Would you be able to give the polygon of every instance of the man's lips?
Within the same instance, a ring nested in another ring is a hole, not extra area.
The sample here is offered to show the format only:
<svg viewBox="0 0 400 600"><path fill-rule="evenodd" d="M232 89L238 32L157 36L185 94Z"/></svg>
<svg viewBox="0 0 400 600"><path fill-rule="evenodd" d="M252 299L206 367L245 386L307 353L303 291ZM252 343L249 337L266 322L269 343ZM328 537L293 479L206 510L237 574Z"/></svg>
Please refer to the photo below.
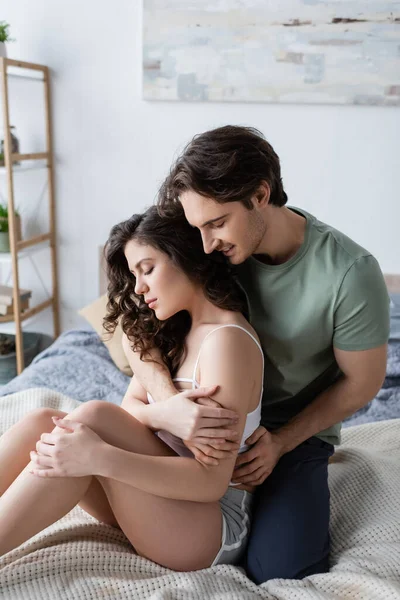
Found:
<svg viewBox="0 0 400 600"><path fill-rule="evenodd" d="M230 255L234 248L234 245L230 245L230 246L220 249L222 250L220 251L224 253L225 256Z"/></svg>

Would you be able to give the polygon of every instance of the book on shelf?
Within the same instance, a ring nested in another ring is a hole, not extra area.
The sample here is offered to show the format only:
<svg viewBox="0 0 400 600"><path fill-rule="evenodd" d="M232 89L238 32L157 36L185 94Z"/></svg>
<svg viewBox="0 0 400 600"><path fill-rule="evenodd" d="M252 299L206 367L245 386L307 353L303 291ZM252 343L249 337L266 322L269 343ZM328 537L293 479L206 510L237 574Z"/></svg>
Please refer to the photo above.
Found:
<svg viewBox="0 0 400 600"><path fill-rule="evenodd" d="M14 313L13 292L13 288L9 286L0 285L0 315L13 315ZM19 290L20 296L20 306L21 312L29 308L29 300L31 296L32 292L29 290L21 289Z"/></svg>
<svg viewBox="0 0 400 600"><path fill-rule="evenodd" d="M4 316L5 315L13 315L14 313L14 307L13 305L9 305L1 304L0 302L0 315ZM27 299L21 300L20 306L21 312L29 308L29 298L25 298Z"/></svg>
<svg viewBox="0 0 400 600"><path fill-rule="evenodd" d="M13 302L13 288L9 286L4 285L0 285L0 305L12 306ZM25 300L30 298L32 293L30 290L20 289L19 292L21 301Z"/></svg>

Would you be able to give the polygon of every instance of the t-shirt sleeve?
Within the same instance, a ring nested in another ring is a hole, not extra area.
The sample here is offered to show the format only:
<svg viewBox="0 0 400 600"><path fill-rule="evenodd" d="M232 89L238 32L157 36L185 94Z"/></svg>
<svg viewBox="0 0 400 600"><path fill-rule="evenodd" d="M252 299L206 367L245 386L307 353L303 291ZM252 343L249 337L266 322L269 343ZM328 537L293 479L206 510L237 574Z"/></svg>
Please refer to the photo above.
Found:
<svg viewBox="0 0 400 600"><path fill-rule="evenodd" d="M333 345L339 349L352 351L372 349L388 342L389 334L389 297L384 279L378 263L373 256L369 255L357 259L346 272L339 289L335 305Z"/></svg>

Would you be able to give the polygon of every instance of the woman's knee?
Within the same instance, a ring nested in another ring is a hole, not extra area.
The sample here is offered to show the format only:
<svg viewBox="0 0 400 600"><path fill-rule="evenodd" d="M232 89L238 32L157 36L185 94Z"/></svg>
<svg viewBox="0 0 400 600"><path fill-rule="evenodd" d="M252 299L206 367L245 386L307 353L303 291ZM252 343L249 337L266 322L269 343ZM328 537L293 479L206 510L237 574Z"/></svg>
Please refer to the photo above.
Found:
<svg viewBox="0 0 400 600"><path fill-rule="evenodd" d="M67 415L67 419L75 420L75 419L89 426L104 421L104 418L108 418L113 409L115 409L115 405L105 401L99 400L90 400L82 404Z"/></svg>
<svg viewBox="0 0 400 600"><path fill-rule="evenodd" d="M24 416L22 420L28 421L32 424L34 423L38 423L42 424L47 423L52 424L52 417L55 416L63 417L68 413L61 411L57 410L50 407L39 407L29 412Z"/></svg>

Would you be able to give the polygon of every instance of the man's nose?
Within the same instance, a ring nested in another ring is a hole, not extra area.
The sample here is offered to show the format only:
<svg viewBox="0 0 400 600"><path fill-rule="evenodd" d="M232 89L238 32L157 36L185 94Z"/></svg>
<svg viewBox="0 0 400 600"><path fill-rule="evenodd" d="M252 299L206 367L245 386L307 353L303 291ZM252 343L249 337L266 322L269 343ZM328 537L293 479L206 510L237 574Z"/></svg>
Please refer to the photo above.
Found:
<svg viewBox="0 0 400 600"><path fill-rule="evenodd" d="M202 235L202 239L204 251L206 254L210 254L214 251L216 247L218 242L211 236L202 232L201 235Z"/></svg>

